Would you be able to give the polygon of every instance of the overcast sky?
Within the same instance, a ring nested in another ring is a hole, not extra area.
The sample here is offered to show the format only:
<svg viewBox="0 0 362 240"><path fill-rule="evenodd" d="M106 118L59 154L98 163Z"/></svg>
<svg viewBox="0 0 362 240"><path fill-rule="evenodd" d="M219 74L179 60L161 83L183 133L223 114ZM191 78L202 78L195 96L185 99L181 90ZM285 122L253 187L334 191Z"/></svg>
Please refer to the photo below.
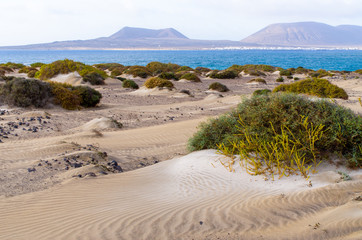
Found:
<svg viewBox="0 0 362 240"><path fill-rule="evenodd" d="M223 39L240 40L270 24L284 22L315 21L334 25L349 24L362 26L362 0L0 0L0 20L1 24L0 39L0 46L40 43L67 40L89 39L111 35L125 26L158 29L172 27L192 39L206 39L219 40Z"/></svg>

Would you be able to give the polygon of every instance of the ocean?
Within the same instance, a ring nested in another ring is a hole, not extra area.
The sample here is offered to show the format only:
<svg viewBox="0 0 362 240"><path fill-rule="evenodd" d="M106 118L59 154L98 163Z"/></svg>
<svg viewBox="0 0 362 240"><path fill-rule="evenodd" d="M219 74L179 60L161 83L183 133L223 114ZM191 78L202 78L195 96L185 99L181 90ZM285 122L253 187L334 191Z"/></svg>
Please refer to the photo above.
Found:
<svg viewBox="0 0 362 240"><path fill-rule="evenodd" d="M28 65L35 62L49 63L58 60L66 59L65 58L90 64L115 62L125 65L141 65L145 66L148 62L157 61L167 63L169 62L192 67L205 67L213 69L224 69L236 64L240 65L249 64L265 64L285 68L297 67L301 66L305 68L316 70L320 69L333 70L341 70L354 71L358 69L362 69L362 50L158 50L124 50L120 51L100 50L0 50L0 63L12 62L21 63Z"/></svg>

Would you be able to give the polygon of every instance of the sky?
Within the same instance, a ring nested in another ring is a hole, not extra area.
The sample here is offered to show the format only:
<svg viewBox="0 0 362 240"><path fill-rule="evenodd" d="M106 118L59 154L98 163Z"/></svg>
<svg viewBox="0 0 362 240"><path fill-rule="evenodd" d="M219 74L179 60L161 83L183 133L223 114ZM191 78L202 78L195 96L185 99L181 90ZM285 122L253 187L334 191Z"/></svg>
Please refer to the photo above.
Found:
<svg viewBox="0 0 362 240"><path fill-rule="evenodd" d="M312 21L326 23L334 26L343 24L358 25L362 26L362 0L356 0L59 0L0 0L0 21L2 26L0 33L0 46L8 46L68 40L82 40L109 36L126 26L159 29L173 27L191 39L224 40L240 40L260 30L270 24L277 23Z"/></svg>

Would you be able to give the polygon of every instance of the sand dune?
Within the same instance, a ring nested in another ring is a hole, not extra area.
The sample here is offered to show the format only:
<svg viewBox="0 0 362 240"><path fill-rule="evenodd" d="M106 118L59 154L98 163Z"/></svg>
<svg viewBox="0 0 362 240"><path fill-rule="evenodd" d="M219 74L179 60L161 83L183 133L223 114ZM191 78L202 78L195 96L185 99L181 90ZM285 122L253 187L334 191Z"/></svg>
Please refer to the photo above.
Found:
<svg viewBox="0 0 362 240"><path fill-rule="evenodd" d="M40 127L37 133L19 128L14 130L19 136L12 134L0 144L0 239L156 239L346 239L353 240L362 239L362 170L354 171L328 164L319 167L319 172L311 176L311 184L300 176L294 176L273 181L267 180L262 176L250 176L239 166L235 165L235 172L228 172L219 162L225 159L213 150L197 152L187 155L186 142L197 129L198 124L209 117L221 114L236 106L241 100L241 94L249 94L260 88L274 88L276 75L269 78L266 85L247 85L247 78L224 81L232 91L221 95L206 91L208 85L216 80L203 79L202 83L174 82L177 90L187 89L194 97L174 91L146 90L142 89L138 91L120 88L121 81L107 79L107 85L97 87L104 96L101 106L97 108L71 112L56 108L42 110L18 109L2 106L7 112L0 119L2 126L26 118L27 127ZM107 153L107 161L117 161L124 172L115 174L99 174L100 166L90 165L64 170L58 159L77 156L81 159L100 158L103 152ZM360 79L338 80L332 82L345 88L350 96L349 100L335 100L340 104L348 107L361 114L362 110L357 98L361 96ZM338 171L342 171L352 176L352 181L341 181ZM41 168L37 164L51 161L53 169ZM126 126L122 129L116 128L112 119L119 121ZM75 80L77 76L69 76L68 80L63 77L62 81ZM145 79L134 79L140 86ZM97 173L96 177L85 174L90 172ZM36 173L30 171L32 166L36 166ZM36 119L43 116L42 125Z"/></svg>
<svg viewBox="0 0 362 240"><path fill-rule="evenodd" d="M137 170L96 179L74 179L66 185L41 192L1 200L0 214L0 239L215 239L285 239L340 239L344 237L351 239L359 239L362 235L361 229L362 223L361 212L362 202L353 200L362 190L362 180L356 171L353 175L356 180L339 183L320 181L312 176L313 187L308 187L308 182L299 176L274 181L265 181L262 176L252 177L238 167L235 173L228 172L218 161L221 157L212 150L206 150Z"/></svg>

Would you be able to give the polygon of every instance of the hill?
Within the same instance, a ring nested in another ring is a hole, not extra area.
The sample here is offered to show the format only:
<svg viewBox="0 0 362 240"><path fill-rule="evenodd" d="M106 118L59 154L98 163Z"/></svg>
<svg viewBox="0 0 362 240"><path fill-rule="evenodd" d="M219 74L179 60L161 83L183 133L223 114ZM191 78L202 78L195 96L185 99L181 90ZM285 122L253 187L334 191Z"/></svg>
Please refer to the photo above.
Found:
<svg viewBox="0 0 362 240"><path fill-rule="evenodd" d="M242 40L243 43L256 44L270 46L299 47L297 46L306 47L345 47L362 46L362 27L360 26L349 25L331 26L326 24L314 22L299 22L295 23L284 23L272 24Z"/></svg>
<svg viewBox="0 0 362 240"><path fill-rule="evenodd" d="M80 49L78 50L95 49L194 49L213 48L236 47L241 47L250 45L239 41L219 40L200 40L190 39L173 28L159 29L159 30L140 28L125 27L108 37L102 37L94 39L86 40L60 41L49 43L18 46L14 46L0 47L0 49L33 50L52 50L67 50L65 49L73 50Z"/></svg>

